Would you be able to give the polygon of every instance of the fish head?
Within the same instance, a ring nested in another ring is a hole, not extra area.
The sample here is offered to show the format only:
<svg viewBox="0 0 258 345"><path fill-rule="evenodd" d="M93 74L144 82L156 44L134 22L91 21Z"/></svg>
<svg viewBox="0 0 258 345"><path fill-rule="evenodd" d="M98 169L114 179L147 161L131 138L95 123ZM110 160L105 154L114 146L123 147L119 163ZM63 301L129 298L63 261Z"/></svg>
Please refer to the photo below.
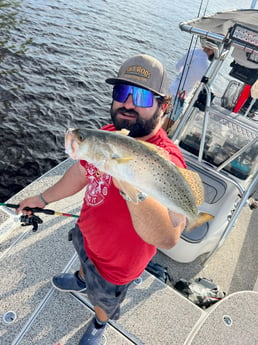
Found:
<svg viewBox="0 0 258 345"><path fill-rule="evenodd" d="M109 151L108 138L106 138L110 132L100 130L96 129L83 128L77 129L69 128L66 133L65 138L65 151L72 159L77 160L79 159L86 160L90 163L94 164L99 161L103 161L107 159L111 155Z"/></svg>
<svg viewBox="0 0 258 345"><path fill-rule="evenodd" d="M69 128L66 132L65 139L65 151L71 158L75 160L80 159L80 147L81 143L85 141L85 133L83 133L78 129Z"/></svg>

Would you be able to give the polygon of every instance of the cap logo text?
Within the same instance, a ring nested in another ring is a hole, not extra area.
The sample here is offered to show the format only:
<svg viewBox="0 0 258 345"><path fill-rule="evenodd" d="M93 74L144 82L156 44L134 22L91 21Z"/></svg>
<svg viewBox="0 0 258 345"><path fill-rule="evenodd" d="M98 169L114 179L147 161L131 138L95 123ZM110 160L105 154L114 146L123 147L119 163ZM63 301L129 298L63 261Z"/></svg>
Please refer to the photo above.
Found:
<svg viewBox="0 0 258 345"><path fill-rule="evenodd" d="M151 73L145 68L141 66L137 66L133 65L135 66L130 66L126 69L125 74L136 75L137 75L144 78L149 79L151 77Z"/></svg>

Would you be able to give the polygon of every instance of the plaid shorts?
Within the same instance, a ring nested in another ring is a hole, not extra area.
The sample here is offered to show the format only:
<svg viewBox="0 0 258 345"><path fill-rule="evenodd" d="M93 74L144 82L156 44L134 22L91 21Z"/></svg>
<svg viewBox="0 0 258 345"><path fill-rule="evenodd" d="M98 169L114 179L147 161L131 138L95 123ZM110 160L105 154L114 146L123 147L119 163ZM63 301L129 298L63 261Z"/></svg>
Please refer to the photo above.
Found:
<svg viewBox="0 0 258 345"><path fill-rule="evenodd" d="M94 306L98 306L104 310L110 319L117 320L120 315L120 305L124 299L126 295L128 289L131 283L123 285L116 285L109 282L104 279L99 273L96 268L87 255L84 247L82 234L77 224L76 224L74 228L69 231L68 238L72 242L78 254L83 270L85 277L85 282L87 286L87 294L90 301Z"/></svg>

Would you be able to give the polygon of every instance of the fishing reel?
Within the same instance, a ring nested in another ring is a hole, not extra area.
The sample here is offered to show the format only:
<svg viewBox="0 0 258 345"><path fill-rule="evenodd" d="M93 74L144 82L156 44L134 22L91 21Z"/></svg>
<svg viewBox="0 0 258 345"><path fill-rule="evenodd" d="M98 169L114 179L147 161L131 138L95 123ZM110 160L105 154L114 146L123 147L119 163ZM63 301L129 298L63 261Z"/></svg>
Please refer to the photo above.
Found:
<svg viewBox="0 0 258 345"><path fill-rule="evenodd" d="M28 226L32 225L33 226L32 231L35 232L38 230L38 224L42 224L43 222L43 220L39 217L33 214L30 216L26 215L22 215L20 218L21 224L22 222L21 226Z"/></svg>

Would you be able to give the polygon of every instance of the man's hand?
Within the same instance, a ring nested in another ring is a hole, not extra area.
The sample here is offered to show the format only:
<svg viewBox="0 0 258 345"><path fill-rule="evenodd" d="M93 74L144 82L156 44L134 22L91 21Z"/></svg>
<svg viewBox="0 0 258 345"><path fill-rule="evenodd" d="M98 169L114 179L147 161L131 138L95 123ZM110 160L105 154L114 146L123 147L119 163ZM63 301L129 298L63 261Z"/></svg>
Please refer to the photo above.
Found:
<svg viewBox="0 0 258 345"><path fill-rule="evenodd" d="M174 227L178 227L181 223L181 227L183 224L183 228L185 228L187 223L187 220L185 215L181 214L168 210L168 212L171 222Z"/></svg>
<svg viewBox="0 0 258 345"><path fill-rule="evenodd" d="M30 216L33 213L30 211L25 211L24 208L27 207L33 208L36 207L44 208L45 206L45 205L40 199L38 195L34 196L27 198L23 200L19 203L19 208L14 211L18 214L19 212L23 212L22 213Z"/></svg>

